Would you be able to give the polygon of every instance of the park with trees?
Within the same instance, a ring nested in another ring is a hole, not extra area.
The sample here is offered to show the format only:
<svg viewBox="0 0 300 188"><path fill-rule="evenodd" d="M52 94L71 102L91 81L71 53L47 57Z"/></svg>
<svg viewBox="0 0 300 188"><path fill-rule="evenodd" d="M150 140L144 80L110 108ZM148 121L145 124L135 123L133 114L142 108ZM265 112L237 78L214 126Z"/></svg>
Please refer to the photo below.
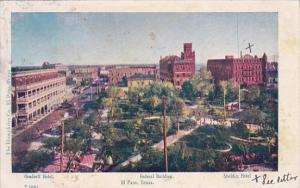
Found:
<svg viewBox="0 0 300 188"><path fill-rule="evenodd" d="M84 105L83 111L79 117L73 117L65 121L65 153L70 158L78 151L85 153L96 153L96 159L111 158L114 167L133 156L140 154L143 158L118 170L120 171L155 172L164 171L164 160L162 151L155 150L152 146L163 139L163 122L167 128L167 136L176 135L182 131L195 130L179 139L168 147L169 171L234 171L241 170L241 165L260 164L266 165L273 170L277 170L278 136L278 91L265 88L264 86L255 86L241 87L233 80L223 81L215 84L210 72L202 68L197 74L183 84L181 89L175 88L171 83L159 81L140 87L131 88L126 90L121 87L110 86L107 90L100 93ZM27 153L22 161L16 165L19 171L36 171L51 162L55 153L60 151L60 136L43 140L44 144L43 148L38 151L32 151ZM240 110L227 110L227 104L240 100ZM59 136L60 128L53 129ZM163 113L164 109L167 117L163 121ZM253 131L251 125L259 127ZM123 80L125 86L126 79Z"/></svg>

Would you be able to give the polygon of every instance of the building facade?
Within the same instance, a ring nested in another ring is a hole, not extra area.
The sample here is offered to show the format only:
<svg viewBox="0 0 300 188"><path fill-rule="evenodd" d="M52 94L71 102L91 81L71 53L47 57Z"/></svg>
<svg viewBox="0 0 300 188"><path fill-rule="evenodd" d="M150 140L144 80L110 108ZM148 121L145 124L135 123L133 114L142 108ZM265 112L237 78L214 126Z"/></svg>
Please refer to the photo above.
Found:
<svg viewBox="0 0 300 188"><path fill-rule="evenodd" d="M66 79L65 75L59 73L55 70L42 69L40 70L25 71L17 72L13 73L12 79L13 95L13 100L12 104L14 107L12 107L15 118L15 124L20 126L32 124L38 121L57 108L64 100L66 83Z"/></svg>
<svg viewBox="0 0 300 188"><path fill-rule="evenodd" d="M149 85L155 81L155 79L154 75L145 75L137 74L135 75L134 75L128 78L127 81L128 89L131 89L137 87L143 87Z"/></svg>
<svg viewBox="0 0 300 188"><path fill-rule="evenodd" d="M128 78L132 76L137 74L144 75L151 75L155 77L155 79L158 79L158 73L157 69L155 65L141 65L137 66L119 67L112 68L107 71L109 71L108 76L109 85L119 85L119 84L122 80L124 77Z"/></svg>
<svg viewBox="0 0 300 188"><path fill-rule="evenodd" d="M90 80L92 81L97 79L98 77L98 68L96 66L84 65L71 65L73 66L69 66L69 68L71 71L71 75L72 79L73 79L78 83L80 83L85 80Z"/></svg>
<svg viewBox="0 0 300 188"><path fill-rule="evenodd" d="M65 65L61 63L53 63L45 62L42 64L42 68L45 69L54 69L58 72L66 75L67 78L69 76L71 72L68 68L67 65Z"/></svg>
<svg viewBox="0 0 300 188"><path fill-rule="evenodd" d="M238 58L234 58L233 56L225 56L225 59L212 59L208 60L207 65L207 69L211 72L215 82L217 83L222 80L226 80L233 79L237 82L242 85L258 85L266 83L267 79L266 69L267 59L266 53L260 59L256 56L252 56L247 54L242 57Z"/></svg>
<svg viewBox="0 0 300 188"><path fill-rule="evenodd" d="M167 81L171 82L175 86L180 86L186 81L190 79L195 73L195 53L192 49L192 43L184 43L184 50L181 54L181 57L174 55L167 56L163 58L161 58L159 62L160 70L160 79L163 81Z"/></svg>

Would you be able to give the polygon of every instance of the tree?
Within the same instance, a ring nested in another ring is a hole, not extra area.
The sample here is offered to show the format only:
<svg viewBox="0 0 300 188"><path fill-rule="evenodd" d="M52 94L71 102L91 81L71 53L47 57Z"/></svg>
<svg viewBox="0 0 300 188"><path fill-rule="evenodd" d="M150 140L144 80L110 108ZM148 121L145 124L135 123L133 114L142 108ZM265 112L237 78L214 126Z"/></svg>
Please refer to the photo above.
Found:
<svg viewBox="0 0 300 188"><path fill-rule="evenodd" d="M68 138L65 143L64 148L65 151L71 153L75 153L81 150L81 145L82 147L83 140L78 138Z"/></svg>
<svg viewBox="0 0 300 188"><path fill-rule="evenodd" d="M130 88L129 92L128 93L128 98L130 102L131 103L136 104L140 103L141 99L142 95L143 97L144 91L141 89L143 88L137 87L133 87L135 88Z"/></svg>
<svg viewBox="0 0 300 188"><path fill-rule="evenodd" d="M153 113L153 112L156 108L161 102L161 100L156 96L154 96L150 98L150 104L152 111L152 115Z"/></svg>
<svg viewBox="0 0 300 188"><path fill-rule="evenodd" d="M219 104L221 100L222 102L223 98L223 94L221 86L218 84L214 85L214 86L213 90L209 92L208 96L208 100L214 103L215 103Z"/></svg>
<svg viewBox="0 0 300 188"><path fill-rule="evenodd" d="M194 101L196 99L197 95L197 86L194 80L189 80L185 82L184 82L182 86L182 90L181 92L183 97L189 100Z"/></svg>
<svg viewBox="0 0 300 188"><path fill-rule="evenodd" d="M122 79L120 83L121 86L127 87L128 85L128 81L127 76L123 76L125 77L122 77Z"/></svg>
<svg viewBox="0 0 300 188"><path fill-rule="evenodd" d="M168 130L171 126L171 120L169 116L166 116L166 123L165 121L166 125L166 131L168 131ZM161 127L161 132L164 132L162 131L163 129L164 118L162 117L161 116L160 121L162 126Z"/></svg>
<svg viewBox="0 0 300 188"><path fill-rule="evenodd" d="M104 144L104 150L106 151L110 151L110 149L113 145L113 144L116 139L116 135L115 131L112 127L111 125L107 124L103 124L101 127L101 133L104 139L103 138Z"/></svg>
<svg viewBox="0 0 300 188"><path fill-rule="evenodd" d="M260 88L257 86L252 86L245 92L244 97L244 101L252 107L255 105L259 105L260 92Z"/></svg>
<svg viewBox="0 0 300 188"><path fill-rule="evenodd" d="M55 151L60 145L60 139L58 138L53 138L51 137L49 138L44 141L45 145L45 147L51 150L51 151Z"/></svg>
<svg viewBox="0 0 300 188"><path fill-rule="evenodd" d="M236 100L237 99L238 99L239 84L233 79L230 79L227 83L227 97L226 95L227 101L228 101L232 102Z"/></svg>
<svg viewBox="0 0 300 188"><path fill-rule="evenodd" d="M124 169L121 169L124 171L129 172L127 171L138 172L163 172L164 170L163 166L161 165L163 162L163 153L161 152L156 151L151 148L150 147L148 151L142 154L143 160L140 161L134 165L131 165Z"/></svg>
<svg viewBox="0 0 300 188"><path fill-rule="evenodd" d="M108 121L109 123L109 119L112 118L114 118L114 113L116 105L117 106L120 95L121 94L120 89L117 88L113 86L107 89L107 95L108 97L103 100L103 103L106 108L109 108L110 114L110 118L108 116Z"/></svg>
<svg viewBox="0 0 300 188"><path fill-rule="evenodd" d="M267 117L265 113L264 113L258 109L254 108L246 110L245 110L241 112L240 111L239 117L240 121L244 122L245 123L260 124L264 123L264 122L266 118Z"/></svg>
<svg viewBox="0 0 300 188"><path fill-rule="evenodd" d="M195 75L193 75L195 76L191 79L195 81L195 83L198 95L202 97L207 96L208 96L209 92L213 91L214 86L213 82L213 78L210 71L208 71L204 68L201 68L199 73Z"/></svg>
<svg viewBox="0 0 300 188"><path fill-rule="evenodd" d="M183 100L179 98L175 98L173 102L172 108L173 106L173 110L175 113L176 118L177 130L177 134L179 131L179 118L183 116L186 116L188 113L188 111L185 104Z"/></svg>
<svg viewBox="0 0 300 188"><path fill-rule="evenodd" d="M71 130L75 130L74 129L82 127L82 125L79 119L71 118L64 121L64 128L66 133L69 133L73 131Z"/></svg>
<svg viewBox="0 0 300 188"><path fill-rule="evenodd" d="M239 137L245 138L249 138L249 131L247 127L244 123L240 122L236 122L238 123L233 124L231 127L232 132Z"/></svg>
<svg viewBox="0 0 300 188"><path fill-rule="evenodd" d="M91 114L86 118L84 119L84 123L90 126L93 126L93 128L96 124L96 115L93 113Z"/></svg>
<svg viewBox="0 0 300 188"><path fill-rule="evenodd" d="M249 147L247 145L243 144L233 144L232 148L232 152L237 155L247 155L245 154L249 153Z"/></svg>
<svg viewBox="0 0 300 188"><path fill-rule="evenodd" d="M177 94L176 93L174 86L169 82L155 82L148 85L143 89L144 91L144 96L145 98L149 98L153 96L157 96L158 98L162 98L160 97L164 96L168 98L170 98L173 94L173 96Z"/></svg>
<svg viewBox="0 0 300 188"><path fill-rule="evenodd" d="M100 107L99 103L94 101L88 101L84 106L85 110L91 109L94 110L98 110Z"/></svg>
<svg viewBox="0 0 300 188"><path fill-rule="evenodd" d="M43 151L31 151L26 154L22 159L20 163L17 168L22 172L37 172L41 166L42 167L43 167L47 165L52 161L54 156L53 153L51 153L47 151L41 150Z"/></svg>
<svg viewBox="0 0 300 188"><path fill-rule="evenodd" d="M151 113L153 116L154 112L161 102L161 101L157 96L153 96L151 97L147 100L145 101L144 105L144 109L145 109Z"/></svg>
<svg viewBox="0 0 300 188"><path fill-rule="evenodd" d="M195 121L191 119L186 119L183 123L184 130L185 128L187 130L192 128L196 126L196 121Z"/></svg>

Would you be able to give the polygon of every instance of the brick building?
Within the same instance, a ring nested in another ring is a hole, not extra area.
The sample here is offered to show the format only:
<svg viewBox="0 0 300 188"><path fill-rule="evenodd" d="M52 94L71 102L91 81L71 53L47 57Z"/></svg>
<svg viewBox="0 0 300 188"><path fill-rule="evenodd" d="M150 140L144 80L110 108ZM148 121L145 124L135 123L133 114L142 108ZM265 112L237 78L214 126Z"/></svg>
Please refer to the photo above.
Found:
<svg viewBox="0 0 300 188"><path fill-rule="evenodd" d="M47 69L53 69L57 70L60 73L62 73L66 75L67 78L70 74L70 71L67 66L68 65L65 65L61 63L53 63L45 62L42 64L42 68Z"/></svg>
<svg viewBox="0 0 300 188"><path fill-rule="evenodd" d="M128 78L128 88L131 89L137 87L144 87L148 85L149 85L155 81L155 79L154 75L145 75L137 74L135 75L134 75Z"/></svg>
<svg viewBox="0 0 300 188"><path fill-rule="evenodd" d="M69 68L71 71L71 77L76 80L77 83L79 83L85 80L92 80L92 81L97 79L98 77L98 67L89 65L71 65L73 66L69 66Z"/></svg>
<svg viewBox="0 0 300 188"><path fill-rule="evenodd" d="M222 80L226 80L233 79L242 85L257 85L266 83L267 79L266 69L267 59L266 53L260 59L256 56L252 56L247 54L242 57L238 58L234 58L233 56L225 56L225 59L212 59L208 60L207 64L207 68L211 73L216 83Z"/></svg>
<svg viewBox="0 0 300 188"><path fill-rule="evenodd" d="M137 74L144 75L151 75L155 77L155 79L158 79L158 73L157 69L155 65L140 65L138 66L119 67L112 68L107 71L109 71L108 76L109 84L112 85L117 85L122 81L123 77L127 77L128 78L132 76Z"/></svg>
<svg viewBox="0 0 300 188"><path fill-rule="evenodd" d="M12 81L13 94L12 99L12 112L15 118L14 120L14 124L19 125L26 125L34 123L38 121L44 117L58 107L64 101L65 91L65 85L66 79L65 75L61 74L54 70L43 69L39 70L13 72Z"/></svg>
<svg viewBox="0 0 300 188"><path fill-rule="evenodd" d="M180 86L186 81L190 79L195 73L195 53L192 49L192 43L184 43L184 50L181 54L181 57L174 55L167 56L163 58L161 58L159 62L160 68L160 79L164 81L168 81L172 83L173 83L174 86Z"/></svg>

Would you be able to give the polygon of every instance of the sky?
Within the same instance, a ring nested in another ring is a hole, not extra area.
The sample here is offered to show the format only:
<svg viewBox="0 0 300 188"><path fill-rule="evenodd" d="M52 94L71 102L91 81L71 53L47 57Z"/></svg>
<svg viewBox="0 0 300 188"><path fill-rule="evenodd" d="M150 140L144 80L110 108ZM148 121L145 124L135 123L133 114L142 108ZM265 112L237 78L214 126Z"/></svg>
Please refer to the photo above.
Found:
<svg viewBox="0 0 300 188"><path fill-rule="evenodd" d="M239 51L245 54L250 52L246 48L249 42L254 45L252 49L252 55L262 56L264 52L272 59L278 57L278 28L277 13L155 13L106 13L12 13L12 58L13 66L39 66L45 61L52 63L62 63L67 65L78 64L82 65L87 64L99 65L122 64L158 64L160 57L173 54L180 56L181 51L183 51L183 43L188 42L192 42L196 55L196 64L201 64L206 65L208 59L212 59L223 58L227 55L239 56Z"/></svg>

